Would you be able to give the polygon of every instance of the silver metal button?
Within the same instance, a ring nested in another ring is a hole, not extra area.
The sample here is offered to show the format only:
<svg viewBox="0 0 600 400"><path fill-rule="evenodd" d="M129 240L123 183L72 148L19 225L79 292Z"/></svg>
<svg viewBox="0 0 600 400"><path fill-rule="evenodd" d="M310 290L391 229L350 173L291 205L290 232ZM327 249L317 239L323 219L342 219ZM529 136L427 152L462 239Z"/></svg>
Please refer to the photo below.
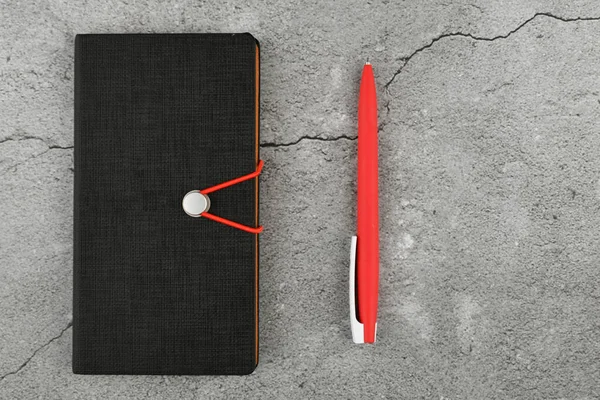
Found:
<svg viewBox="0 0 600 400"><path fill-rule="evenodd" d="M182 206L185 212L190 216L194 217L198 217L204 212L208 211L210 207L210 200L208 196L203 194L199 190L194 190L187 193L184 197L182 202Z"/></svg>

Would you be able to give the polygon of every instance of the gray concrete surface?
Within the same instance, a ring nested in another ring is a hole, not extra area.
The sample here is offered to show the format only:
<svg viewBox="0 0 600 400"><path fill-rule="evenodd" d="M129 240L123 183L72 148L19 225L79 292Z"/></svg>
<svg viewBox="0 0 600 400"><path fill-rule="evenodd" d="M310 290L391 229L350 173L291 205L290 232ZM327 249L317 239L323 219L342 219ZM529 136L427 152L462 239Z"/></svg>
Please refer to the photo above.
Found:
<svg viewBox="0 0 600 400"><path fill-rule="evenodd" d="M230 1L20 1L0 0L0 399L122 398L199 399L362 399L600 399L600 139L598 120L600 113L600 3L593 1L374 1L305 2ZM132 377L74 376L70 369L71 344L73 41L76 32L208 32L251 32L262 42L262 156L267 163L261 183L263 232L261 255L261 362L254 375L243 377ZM381 294L378 344L374 347L352 345L348 327L346 286L350 235L354 232L356 101L360 68L368 55L374 64L379 86L381 125Z"/></svg>

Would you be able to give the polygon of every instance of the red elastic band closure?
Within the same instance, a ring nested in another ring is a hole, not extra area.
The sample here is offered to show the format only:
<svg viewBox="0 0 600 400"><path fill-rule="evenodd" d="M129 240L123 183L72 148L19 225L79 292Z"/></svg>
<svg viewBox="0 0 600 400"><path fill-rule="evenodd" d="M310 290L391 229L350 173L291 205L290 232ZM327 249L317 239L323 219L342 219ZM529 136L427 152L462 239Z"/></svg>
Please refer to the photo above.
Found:
<svg viewBox="0 0 600 400"><path fill-rule="evenodd" d="M257 167L256 171L251 173L219 184L200 191L200 193L205 194L205 195L219 190L225 188L232 186L241 182L255 178L261 173L264 164L263 160L260 160ZM255 227L250 227L206 212L199 215L228 226L236 228L246 232L257 234L263 231L263 226Z"/></svg>
<svg viewBox="0 0 600 400"><path fill-rule="evenodd" d="M236 184L247 180L252 179L258 176L262 170L264 164L263 160L260 160L258 165L256 171L246 175L225 182L211 187L200 191L203 194L208 194L219 190Z"/></svg>
<svg viewBox="0 0 600 400"><path fill-rule="evenodd" d="M206 212L203 212L201 216L223 224L251 233L257 234L263 231L262 225L256 228L251 227L241 224L235 222Z"/></svg>

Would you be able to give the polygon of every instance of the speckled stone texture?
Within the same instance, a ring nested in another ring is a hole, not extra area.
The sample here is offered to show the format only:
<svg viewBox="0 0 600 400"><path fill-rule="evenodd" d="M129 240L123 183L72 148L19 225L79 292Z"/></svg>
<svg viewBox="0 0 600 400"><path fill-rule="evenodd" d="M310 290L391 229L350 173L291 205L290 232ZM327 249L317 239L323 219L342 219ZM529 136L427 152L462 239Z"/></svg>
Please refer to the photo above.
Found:
<svg viewBox="0 0 600 400"><path fill-rule="evenodd" d="M179 399L365 399L600 399L600 175L600 3L593 1L401 1L278 2L256 1L20 1L0 0L0 300L0 399L142 398ZM78 376L71 374L73 41L76 33L123 32L244 32L252 32L262 44L262 157L266 163L261 182L261 221L266 228L261 238L261 362L254 374L242 377ZM381 290L378 341L375 346L355 346L350 339L347 302L349 240L355 229L356 111L359 76L366 56L373 62L378 82L380 122Z"/></svg>

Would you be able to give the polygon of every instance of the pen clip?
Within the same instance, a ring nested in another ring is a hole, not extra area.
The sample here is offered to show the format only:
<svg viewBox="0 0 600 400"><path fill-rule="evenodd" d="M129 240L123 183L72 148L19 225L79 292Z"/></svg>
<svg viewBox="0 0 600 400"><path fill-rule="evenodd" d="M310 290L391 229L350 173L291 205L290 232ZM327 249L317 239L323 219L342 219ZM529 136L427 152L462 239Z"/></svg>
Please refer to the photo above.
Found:
<svg viewBox="0 0 600 400"><path fill-rule="evenodd" d="M357 319L357 301L358 301L356 293L356 265L357 257L356 259L357 245L357 236L352 236L350 252L350 263L349 286L350 319L353 342L357 344L364 344L364 325ZM377 322L375 325L375 333L377 330Z"/></svg>
<svg viewBox="0 0 600 400"><path fill-rule="evenodd" d="M356 260L357 240L357 236L352 236L350 252L350 263L349 286L350 322L353 342L359 344L364 342L364 325L357 319L356 276Z"/></svg>

